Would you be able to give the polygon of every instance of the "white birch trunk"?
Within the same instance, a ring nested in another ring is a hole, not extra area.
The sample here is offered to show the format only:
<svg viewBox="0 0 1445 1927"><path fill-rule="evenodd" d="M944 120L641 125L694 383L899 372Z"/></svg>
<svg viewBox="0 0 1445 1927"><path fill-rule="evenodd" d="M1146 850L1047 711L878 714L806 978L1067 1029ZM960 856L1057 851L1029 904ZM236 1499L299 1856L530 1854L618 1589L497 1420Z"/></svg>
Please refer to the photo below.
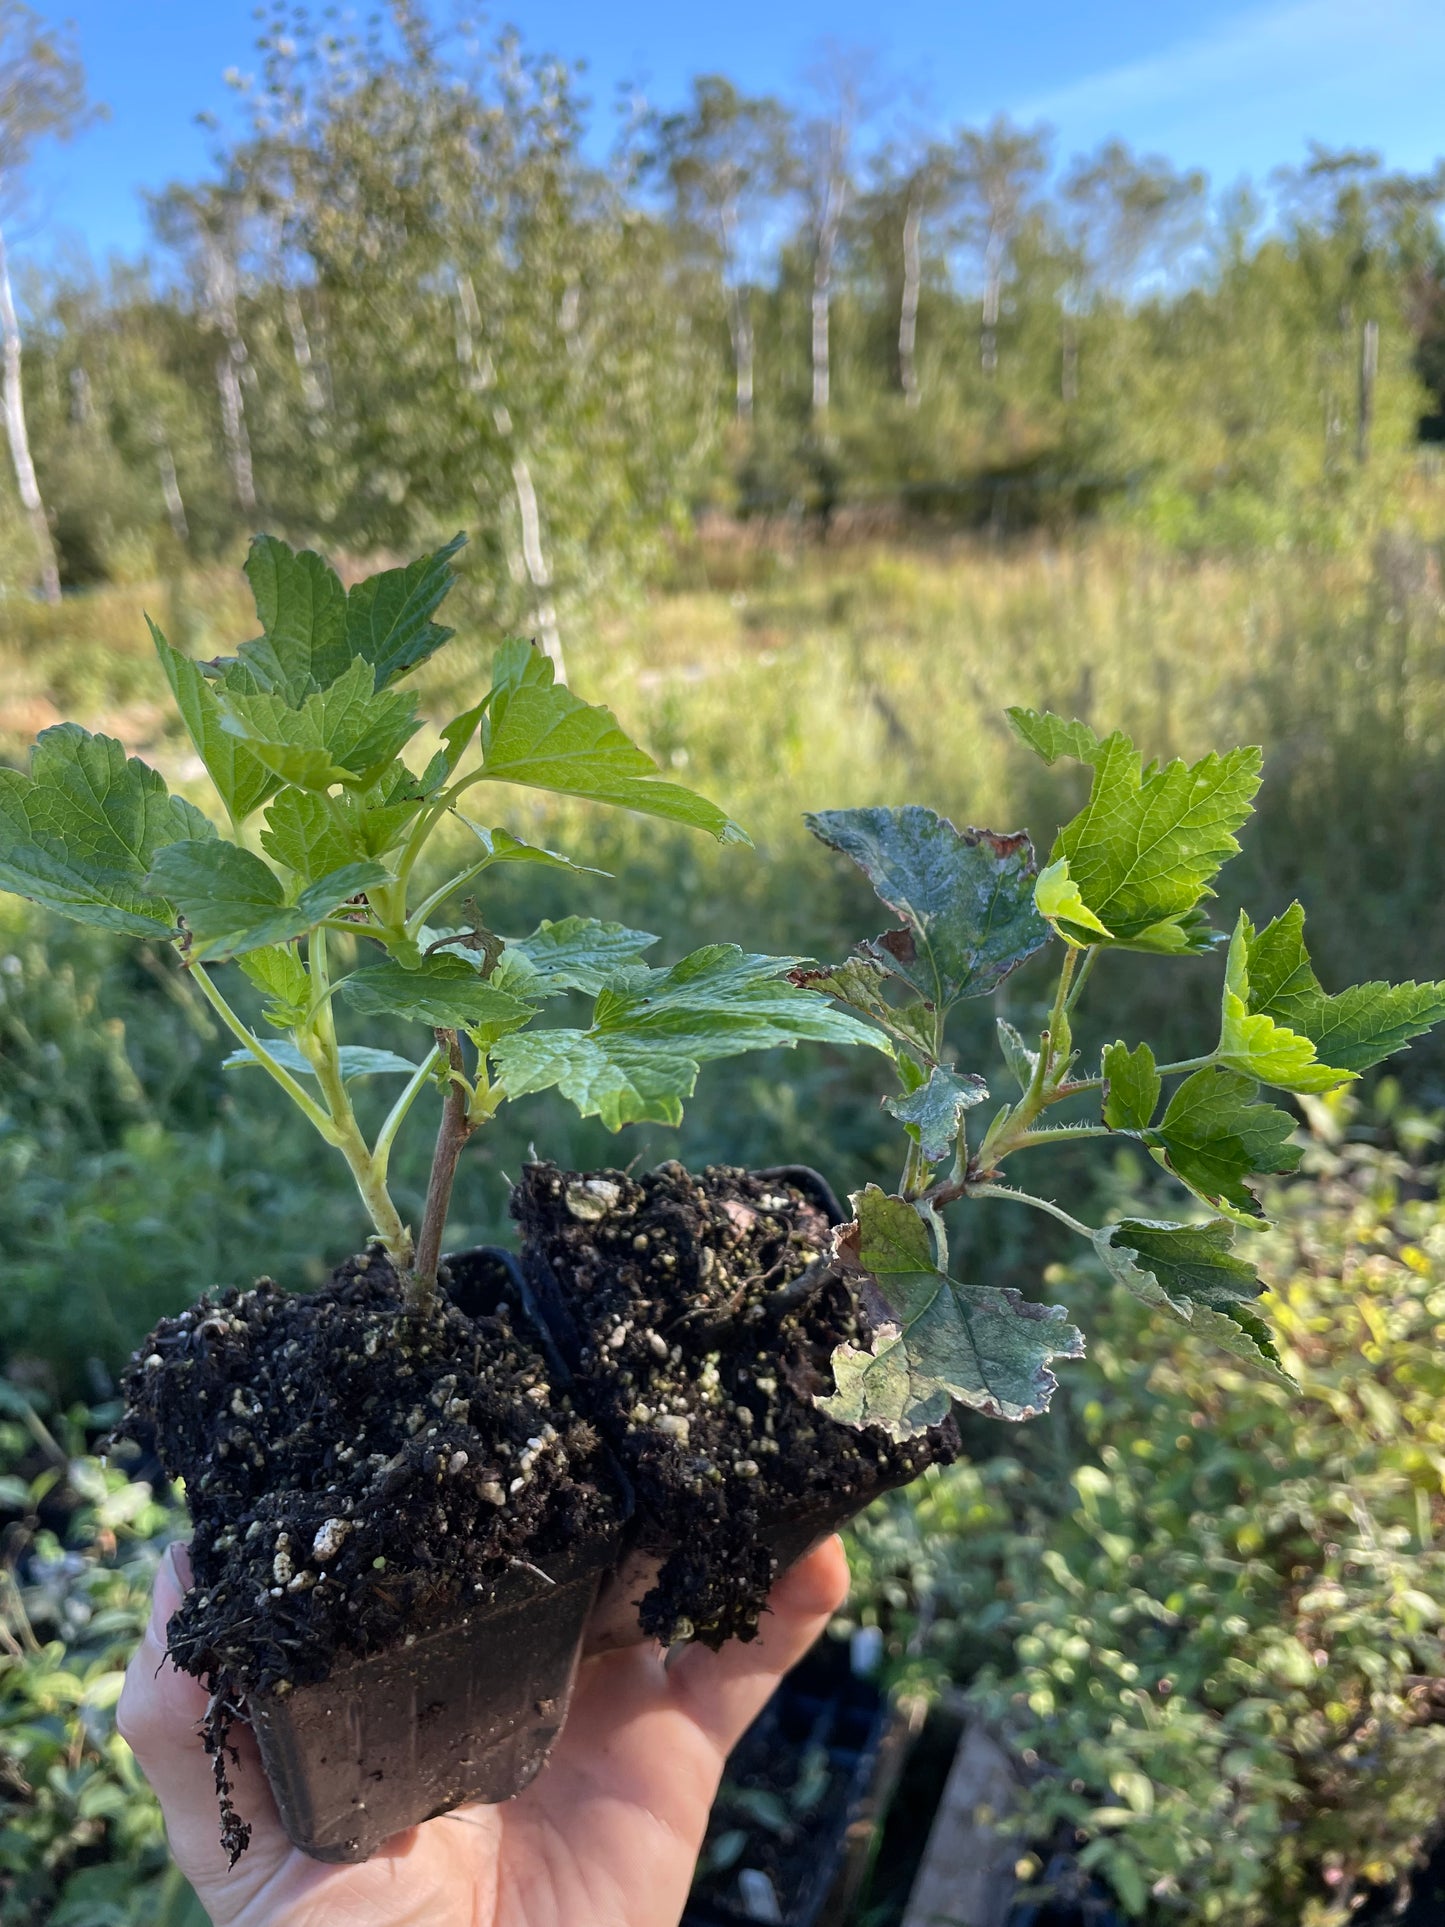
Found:
<svg viewBox="0 0 1445 1927"><path fill-rule="evenodd" d="M236 315L234 270L218 242L208 236L206 248L207 296L212 315L226 345L215 365L224 434L236 501L244 513L251 514L257 506L251 450L240 377L247 371L248 355Z"/></svg>
<svg viewBox="0 0 1445 1927"><path fill-rule="evenodd" d="M921 240L922 210L921 197L916 190L909 195L903 227L903 276L898 343L899 376L901 388L909 407L917 407L920 399L916 371L916 333L921 284Z"/></svg>
<svg viewBox="0 0 1445 1927"><path fill-rule="evenodd" d="M835 172L828 183L817 236L812 303L812 407L815 415L826 412L830 403L831 376L830 359L830 317L832 274L838 236L844 210L846 182Z"/></svg>
<svg viewBox="0 0 1445 1927"><path fill-rule="evenodd" d="M188 523L173 455L163 426L157 421L151 425L150 436L156 452L163 497L171 529L177 540L183 544L189 541Z"/></svg>
<svg viewBox="0 0 1445 1927"><path fill-rule="evenodd" d="M310 340L299 298L295 290L287 287L283 296L283 308L293 349L293 357L298 371L304 404L312 416L319 417L325 413L325 398L315 368Z"/></svg>
<svg viewBox="0 0 1445 1927"><path fill-rule="evenodd" d="M739 423L746 425L751 423L753 412L754 388L754 339L747 290L734 286L729 291L729 325L735 365L736 412Z"/></svg>
<svg viewBox="0 0 1445 1927"><path fill-rule="evenodd" d="M998 360L997 345L997 332L1001 306L1001 290L1003 259L1003 242L991 236L986 254L985 267L985 287L980 344L981 368L990 378L996 374Z"/></svg>
<svg viewBox="0 0 1445 1927"><path fill-rule="evenodd" d="M22 342L10 278L4 236L0 230L0 335L3 339L3 409L7 437L20 500L29 521L37 553L42 597L51 603L60 601L60 584L57 555L33 463L24 408L22 377Z"/></svg>

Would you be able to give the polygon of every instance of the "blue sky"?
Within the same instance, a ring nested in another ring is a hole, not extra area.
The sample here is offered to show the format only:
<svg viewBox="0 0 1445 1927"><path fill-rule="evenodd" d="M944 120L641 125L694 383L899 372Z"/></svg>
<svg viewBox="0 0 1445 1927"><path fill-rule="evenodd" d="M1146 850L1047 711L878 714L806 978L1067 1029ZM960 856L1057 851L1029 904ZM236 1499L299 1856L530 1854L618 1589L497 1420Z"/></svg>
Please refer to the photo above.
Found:
<svg viewBox="0 0 1445 1927"><path fill-rule="evenodd" d="M1200 0L1169 6L1154 0L897 0L736 0L717 8L666 0L531 0L511 13L532 46L587 60L592 95L605 105L623 83L636 82L660 105L679 99L691 73L724 70L749 90L795 93L823 37L867 50L915 115L945 126L1005 113L1054 123L1065 156L1118 133L1131 144L1207 170L1219 187L1301 157L1307 140L1378 148L1395 167L1422 169L1445 151L1445 4L1440 0L1270 0L1252 6ZM209 139L193 120L198 111L234 112L224 72L252 64L252 0L35 0L45 18L74 21L96 96L110 107L110 118L67 147L46 149L35 168L36 195L18 247L44 253L79 237L97 254L143 248L146 232L139 191L204 169Z"/></svg>

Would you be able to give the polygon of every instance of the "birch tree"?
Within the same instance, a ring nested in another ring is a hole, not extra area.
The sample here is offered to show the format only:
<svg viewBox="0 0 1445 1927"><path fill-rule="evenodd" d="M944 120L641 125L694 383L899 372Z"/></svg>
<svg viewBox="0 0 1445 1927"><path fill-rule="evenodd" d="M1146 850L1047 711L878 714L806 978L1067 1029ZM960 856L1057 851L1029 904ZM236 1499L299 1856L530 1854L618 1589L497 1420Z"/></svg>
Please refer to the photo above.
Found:
<svg viewBox="0 0 1445 1927"><path fill-rule="evenodd" d="M1023 129L999 115L985 130L962 129L956 139L957 178L963 237L977 248L983 269L983 296L980 335L980 366L987 377L997 374L998 336L1003 287L1015 242L1028 211L1037 198L1049 163L1050 136L1046 128Z"/></svg>
<svg viewBox="0 0 1445 1927"><path fill-rule="evenodd" d="M24 401L21 329L12 286L5 229L23 200L25 170L36 146L45 138L68 139L90 118L84 71L68 31L52 29L22 0L0 0L0 352L4 352L0 385L6 434L18 493L35 543L40 590L47 601L59 601L60 579L57 554L32 455Z"/></svg>
<svg viewBox="0 0 1445 1927"><path fill-rule="evenodd" d="M726 77L711 75L694 79L692 100L686 110L660 118L655 125L655 151L648 158L670 189L675 221L684 236L696 239L718 276L726 311L733 362L736 417L749 425L753 415L755 358L748 245L755 238L758 215L791 184L790 112L772 97L745 97Z"/></svg>
<svg viewBox="0 0 1445 1927"><path fill-rule="evenodd" d="M800 131L801 184L807 210L807 226L812 265L811 324L812 411L815 419L827 413L831 399L831 308L839 244L853 189L853 152L862 112L861 57L833 50L814 73L814 89L821 102L821 111L805 121Z"/></svg>

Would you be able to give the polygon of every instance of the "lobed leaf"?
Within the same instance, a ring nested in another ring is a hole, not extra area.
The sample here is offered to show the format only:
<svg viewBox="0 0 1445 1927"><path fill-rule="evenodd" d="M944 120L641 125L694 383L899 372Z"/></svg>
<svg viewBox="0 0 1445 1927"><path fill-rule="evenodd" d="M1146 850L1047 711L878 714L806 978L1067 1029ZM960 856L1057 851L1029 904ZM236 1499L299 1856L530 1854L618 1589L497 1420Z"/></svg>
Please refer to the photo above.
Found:
<svg viewBox="0 0 1445 1927"><path fill-rule="evenodd" d="M331 685L344 673L353 658L346 639L346 593L337 575L319 555L309 549L296 552L273 536L262 534L253 538L244 567L251 586L263 635L240 646L237 659L244 676L236 679L254 690L275 692L290 706L300 706L308 696Z"/></svg>
<svg viewBox="0 0 1445 1927"><path fill-rule="evenodd" d="M1263 1214L1257 1199L1244 1181L1247 1177L1295 1170L1302 1152L1290 1143L1295 1121L1279 1108L1258 1101L1255 1081L1216 1064L1192 1073L1175 1091L1158 1126L1142 1134L1160 1162L1206 1202L1240 1220L1259 1220Z"/></svg>
<svg viewBox="0 0 1445 1927"><path fill-rule="evenodd" d="M149 878L158 853L176 841L214 839L216 830L194 806L169 794L160 775L137 759L128 759L121 743L67 722L43 731L34 747L29 774L0 767L0 886L79 922L137 937L173 937L177 926L172 906Z"/></svg>
<svg viewBox="0 0 1445 1927"><path fill-rule="evenodd" d="M266 863L249 851L219 839L174 842L157 853L150 872L154 887L173 901L191 936L190 957L198 962L234 956L247 951L287 944L301 937L350 900L388 881L388 872L375 863L348 864L305 887L293 901L288 900L278 877Z"/></svg>
<svg viewBox="0 0 1445 1927"><path fill-rule="evenodd" d="M445 546L402 567L383 571L353 586L345 599L345 643L350 656L361 658L373 666L376 691L380 691L435 653L455 632L431 620L457 579L450 563L468 539L460 532Z"/></svg>
<svg viewBox="0 0 1445 1927"><path fill-rule="evenodd" d="M793 969L788 976L795 985L832 998L888 1029L929 1064L937 1060L937 1023L935 1007L918 998L901 1005L892 1005L883 994L883 986L895 978L873 959L856 954L835 967L819 967L808 965Z"/></svg>
<svg viewBox="0 0 1445 1927"><path fill-rule="evenodd" d="M990 1093L983 1078L975 1074L960 1074L936 1065L922 1084L904 1096L884 1098L884 1108L905 1125L909 1137L919 1145L921 1154L928 1163L937 1163L948 1155L958 1138L964 1113L986 1099Z"/></svg>
<svg viewBox="0 0 1445 1927"><path fill-rule="evenodd" d="M1304 944L1304 912L1298 901L1257 935L1248 927L1246 935L1249 980L1248 1007L1278 1020L1310 1039L1320 1060L1343 1071L1358 1073L1386 1059L1445 1019L1445 982L1391 984L1380 982L1361 984L1334 995L1327 994L1318 981Z"/></svg>
<svg viewBox="0 0 1445 1927"><path fill-rule="evenodd" d="M199 665L173 648L153 621L146 617L152 639L181 716L194 747L234 823L240 824L277 789L280 779L225 727L220 699Z"/></svg>
<svg viewBox="0 0 1445 1927"><path fill-rule="evenodd" d="M1013 1024L999 1017L996 1021L996 1032L1001 1052L1010 1071L1021 1090L1026 1093L1031 1087L1038 1063L1038 1053L1029 1047L1025 1039Z"/></svg>
<svg viewBox="0 0 1445 1927"><path fill-rule="evenodd" d="M629 739L609 709L587 704L555 681L554 664L526 641L514 640L498 651L492 690L481 718L482 777L600 801L708 831L723 843L748 842L745 832L719 808L680 785L662 779L653 759Z"/></svg>
<svg viewBox="0 0 1445 1927"><path fill-rule="evenodd" d="M1051 767L1063 756L1091 765L1098 761L1104 743L1089 726L1077 720L1067 722L1055 714L1016 706L1006 709L1007 719L1015 734Z"/></svg>
<svg viewBox="0 0 1445 1927"><path fill-rule="evenodd" d="M1258 748L1239 748L1224 756L1210 754L1191 766L1179 760L1145 771L1139 753L1122 733L1116 732L1099 743L1090 758L1095 772L1088 804L1057 836L1049 867L1067 860L1067 883L1098 926L1110 933L1110 942L1167 954L1192 954L1209 948L1214 940L1198 909L1222 863L1239 850L1235 833L1249 817L1259 782L1261 758Z"/></svg>
<svg viewBox="0 0 1445 1927"><path fill-rule="evenodd" d="M1093 1244L1113 1277L1146 1303L1163 1308L1199 1333L1293 1387L1267 1325L1251 1307L1263 1289L1252 1266L1232 1255L1232 1225L1222 1220L1196 1224L1126 1220L1093 1233Z"/></svg>
<svg viewBox="0 0 1445 1927"><path fill-rule="evenodd" d="M1054 1358L1083 1356L1083 1336L1065 1320L1063 1308L1035 1305L1015 1291L957 1282L936 1269L926 1227L911 1204L871 1186L853 1198L857 1222L838 1233L838 1255L852 1270L864 1274L863 1295L874 1334L867 1349L844 1343L833 1354L835 1392L814 1398L820 1409L844 1424L879 1427L900 1440L918 1435L945 1418L953 1400L993 1417L1021 1420L1046 1411L1057 1381L1049 1366Z"/></svg>
<svg viewBox="0 0 1445 1927"><path fill-rule="evenodd" d="M497 987L484 978L475 965L454 954L439 954L424 958L419 967L409 970L390 957L361 967L342 980L337 989L360 1015L395 1015L438 1028L460 1029L491 1034L524 1026L536 1014L534 1005Z"/></svg>
<svg viewBox="0 0 1445 1927"><path fill-rule="evenodd" d="M1323 1093L1353 1080L1354 1073L1320 1062L1312 1039L1277 1022L1274 1017L1255 1008L1251 991L1250 950L1255 932L1242 911L1231 941L1222 1000L1219 1060L1230 1068L1264 1083L1297 1093Z"/></svg>
<svg viewBox="0 0 1445 1927"><path fill-rule="evenodd" d="M310 979L306 967L295 950L287 946L272 946L249 951L238 959L241 969L254 986L264 993L263 1016L267 1022L280 1029L293 1029L306 1019L310 1001Z"/></svg>
<svg viewBox="0 0 1445 1927"><path fill-rule="evenodd" d="M1153 1052L1147 1044L1141 1043L1132 1052L1120 1041L1105 1048L1102 1058L1103 1090L1103 1121L1110 1129L1143 1131L1150 1125L1158 1105L1162 1087Z"/></svg>
<svg viewBox="0 0 1445 1927"><path fill-rule="evenodd" d="M461 815L457 816L478 840L486 854L487 868L496 863L513 862L526 862L586 875L609 876L608 872L577 862L563 854L520 840L504 828L484 829Z"/></svg>
<svg viewBox="0 0 1445 1927"><path fill-rule="evenodd" d="M374 693L371 666L357 660L327 687L309 694L299 708L291 705L285 696L267 691L248 692L229 679L220 684L223 728L246 743L257 759L287 783L307 790L327 790L337 784L366 787L380 777L420 727L413 694L396 692Z"/></svg>
<svg viewBox="0 0 1445 1927"><path fill-rule="evenodd" d="M527 967L519 981L525 982L536 996L548 996L570 988L596 997L626 969L643 963L642 952L657 943L657 936L613 922L573 916L555 922L544 920L530 937L507 942L508 957L522 959Z"/></svg>
<svg viewBox="0 0 1445 1927"><path fill-rule="evenodd" d="M1032 846L1026 834L1003 835L989 830L959 829L931 810L915 805L898 808L869 808L811 814L804 819L814 834L863 868L883 902L905 919L905 925L862 946L868 955L936 1006L944 1009L960 998L987 994L1048 941L1048 929L1035 908L1032 889L1035 872Z"/></svg>
<svg viewBox="0 0 1445 1927"><path fill-rule="evenodd" d="M875 1031L792 984L782 976L798 959L747 955L733 945L712 945L695 952L666 971L636 966L622 972L598 997L589 1029L534 1030L501 1040L494 1055L498 1077L510 1098L556 1087L585 1115L598 1115L610 1129L645 1120L677 1124L703 1062L804 1040L864 1043L886 1049Z"/></svg>
<svg viewBox="0 0 1445 1927"><path fill-rule="evenodd" d="M1060 858L1040 872L1035 885L1035 902L1039 912L1063 940L1076 948L1085 948L1097 942L1114 942L1113 934L1088 907L1071 875L1067 858Z"/></svg>

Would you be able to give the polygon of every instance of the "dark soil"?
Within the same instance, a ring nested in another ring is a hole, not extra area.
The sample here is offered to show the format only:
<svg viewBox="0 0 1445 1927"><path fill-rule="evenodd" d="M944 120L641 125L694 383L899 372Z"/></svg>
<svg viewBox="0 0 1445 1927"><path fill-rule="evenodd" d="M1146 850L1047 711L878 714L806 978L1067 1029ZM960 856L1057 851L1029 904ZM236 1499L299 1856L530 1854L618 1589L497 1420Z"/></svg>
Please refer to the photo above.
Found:
<svg viewBox="0 0 1445 1927"><path fill-rule="evenodd" d="M643 1540L667 1555L656 1585L641 1602L643 1630L663 1640L689 1634L712 1644L753 1635L778 1563L766 1540L770 1526L811 1513L825 1523L959 1451L953 1422L906 1444L840 1425L818 1410L812 1399L833 1390L830 1357L838 1343L865 1341L864 1316L844 1275L826 1263L832 1228L822 1201L797 1183L720 1166L695 1176L675 1162L637 1179L619 1171L568 1173L551 1164L528 1166L511 1206L525 1233L527 1276L577 1375L573 1396L618 1454L636 1490Z"/></svg>
<svg viewBox="0 0 1445 1927"><path fill-rule="evenodd" d="M286 1690L325 1678L336 1656L383 1648L495 1582L513 1564L545 1568L550 1553L610 1530L619 1520L618 1482L593 1429L578 1416L537 1346L517 1329L499 1290L489 1310L474 1318L442 1296L429 1314L410 1313L390 1261L379 1250L343 1265L319 1294L291 1296L266 1279L246 1293L231 1291L161 1323L125 1377L128 1408L117 1434L156 1451L170 1476L183 1478L195 1530L190 1550L196 1582L169 1626L170 1651L179 1666L205 1680L222 1713L248 1693ZM210 1738L224 1743L224 1720Z"/></svg>

